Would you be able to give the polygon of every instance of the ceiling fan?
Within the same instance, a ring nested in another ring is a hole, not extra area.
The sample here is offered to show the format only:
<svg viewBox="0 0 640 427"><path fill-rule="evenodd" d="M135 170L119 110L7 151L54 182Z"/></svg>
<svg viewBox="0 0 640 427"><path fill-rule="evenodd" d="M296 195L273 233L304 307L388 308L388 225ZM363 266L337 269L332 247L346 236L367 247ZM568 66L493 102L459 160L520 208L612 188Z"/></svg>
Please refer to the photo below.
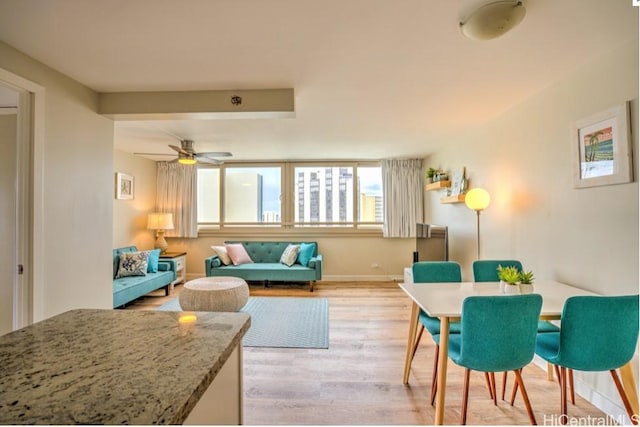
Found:
<svg viewBox="0 0 640 427"><path fill-rule="evenodd" d="M170 148L177 152L178 158L173 161L183 164L187 164L204 163L218 165L223 162L215 158L220 157L231 157L233 153L227 152L196 152L193 147L193 140L185 139L180 139L181 147L169 144ZM137 155L158 155L165 156L168 154L152 153L133 153Z"/></svg>

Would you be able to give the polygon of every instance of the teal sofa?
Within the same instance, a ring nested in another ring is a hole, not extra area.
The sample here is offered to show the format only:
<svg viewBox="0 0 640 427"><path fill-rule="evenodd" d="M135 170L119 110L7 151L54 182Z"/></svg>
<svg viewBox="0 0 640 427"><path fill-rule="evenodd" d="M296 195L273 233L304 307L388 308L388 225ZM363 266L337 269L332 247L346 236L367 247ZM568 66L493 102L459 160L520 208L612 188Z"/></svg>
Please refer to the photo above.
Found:
<svg viewBox="0 0 640 427"><path fill-rule="evenodd" d="M315 281L322 279L322 256L318 252L317 242L290 242L268 241L228 241L227 244L234 243L242 243L253 262L249 264L233 265L224 265L216 254L205 259L205 276L229 276L238 277L248 281L262 281L266 287L269 281L296 282L308 282L312 293ZM280 263L280 259L284 251L289 244L299 244L302 243L314 243L314 253L307 266L296 263L290 266Z"/></svg>
<svg viewBox="0 0 640 427"><path fill-rule="evenodd" d="M153 273L147 272L146 276L133 276L116 278L119 266L120 254L124 252L135 252L139 250L134 246L113 249L113 308L120 307L148 293L161 288L165 288L165 295L169 296L171 283L175 280L175 274L176 268L175 261L169 260L163 260L158 262L158 273Z"/></svg>

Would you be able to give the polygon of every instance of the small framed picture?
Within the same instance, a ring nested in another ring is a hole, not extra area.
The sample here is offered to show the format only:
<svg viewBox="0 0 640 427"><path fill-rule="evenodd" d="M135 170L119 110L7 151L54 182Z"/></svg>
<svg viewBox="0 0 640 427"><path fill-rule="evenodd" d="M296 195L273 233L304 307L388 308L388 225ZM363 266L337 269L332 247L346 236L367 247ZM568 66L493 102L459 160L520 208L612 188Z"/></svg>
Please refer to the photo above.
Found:
<svg viewBox="0 0 640 427"><path fill-rule="evenodd" d="M123 199L125 200L134 198L134 180L133 176L123 173L116 173L116 199Z"/></svg>
<svg viewBox="0 0 640 427"><path fill-rule="evenodd" d="M574 187L578 188L627 183L632 182L632 159L628 104L625 103L576 122L572 125L571 136L573 151Z"/></svg>

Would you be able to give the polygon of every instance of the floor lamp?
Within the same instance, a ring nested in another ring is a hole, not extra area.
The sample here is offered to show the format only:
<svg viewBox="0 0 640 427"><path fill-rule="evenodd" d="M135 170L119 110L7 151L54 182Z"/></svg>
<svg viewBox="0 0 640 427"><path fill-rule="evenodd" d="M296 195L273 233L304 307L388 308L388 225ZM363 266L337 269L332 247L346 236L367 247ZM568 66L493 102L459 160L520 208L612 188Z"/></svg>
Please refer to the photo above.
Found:
<svg viewBox="0 0 640 427"><path fill-rule="evenodd" d="M480 212L488 207L490 201L490 197L489 193L485 190L481 188L475 188L468 191L465 196L465 203L468 208L477 212L477 259L480 259Z"/></svg>

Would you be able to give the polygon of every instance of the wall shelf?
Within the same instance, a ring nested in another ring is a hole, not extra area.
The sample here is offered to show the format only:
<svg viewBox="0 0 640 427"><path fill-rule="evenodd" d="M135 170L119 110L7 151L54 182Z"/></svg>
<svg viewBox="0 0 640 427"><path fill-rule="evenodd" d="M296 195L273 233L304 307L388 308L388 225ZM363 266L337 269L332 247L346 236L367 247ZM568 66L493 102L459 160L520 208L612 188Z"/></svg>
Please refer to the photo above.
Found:
<svg viewBox="0 0 640 427"><path fill-rule="evenodd" d="M427 184L426 185L425 187L426 191L432 191L450 187L451 183L451 182L447 180L445 181L439 181Z"/></svg>
<svg viewBox="0 0 640 427"><path fill-rule="evenodd" d="M463 193L462 195L450 196L443 197L439 200L442 204L461 203L465 201L465 196Z"/></svg>

